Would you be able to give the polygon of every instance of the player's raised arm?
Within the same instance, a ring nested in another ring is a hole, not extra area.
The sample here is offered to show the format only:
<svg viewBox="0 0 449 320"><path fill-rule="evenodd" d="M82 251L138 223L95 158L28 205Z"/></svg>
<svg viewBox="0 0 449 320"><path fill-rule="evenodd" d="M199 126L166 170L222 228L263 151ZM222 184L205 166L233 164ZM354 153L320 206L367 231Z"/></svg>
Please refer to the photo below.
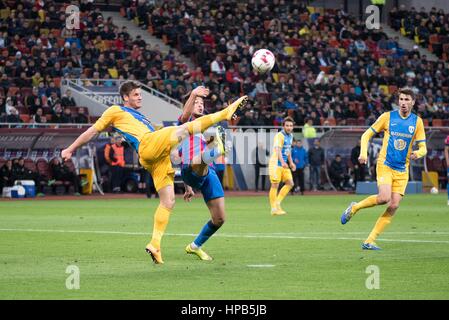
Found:
<svg viewBox="0 0 449 320"><path fill-rule="evenodd" d="M199 86L193 90L192 91L188 99L183 108L183 110L182 114L180 118L180 122L183 123L187 122L191 116L194 110L195 99L198 97L207 97L209 94L209 89L203 86Z"/></svg>
<svg viewBox="0 0 449 320"><path fill-rule="evenodd" d="M62 157L64 161L69 160L72 156L73 152L75 152L78 148L87 143L97 135L98 133L97 129L93 126L91 126L91 127L78 137L68 148L64 149L61 153L61 157Z"/></svg>
<svg viewBox="0 0 449 320"><path fill-rule="evenodd" d="M412 152L410 156L410 159L415 160L425 156L427 154L426 139L423 121L422 120L421 118L418 118L417 122L416 131L416 135L415 137L418 144L418 150Z"/></svg>
<svg viewBox="0 0 449 320"><path fill-rule="evenodd" d="M78 137L69 147L65 149L61 152L61 156L65 161L71 159L72 155L78 148L87 143L91 140L100 132L105 130L112 122L117 112L121 108L118 106L113 106L108 108L97 121L96 123Z"/></svg>
<svg viewBox="0 0 449 320"><path fill-rule="evenodd" d="M389 119L389 113L383 113L372 126L365 131L361 138L360 150L360 154L358 159L361 164L365 164L367 163L368 151L368 147L370 139L376 134L379 133L384 130Z"/></svg>

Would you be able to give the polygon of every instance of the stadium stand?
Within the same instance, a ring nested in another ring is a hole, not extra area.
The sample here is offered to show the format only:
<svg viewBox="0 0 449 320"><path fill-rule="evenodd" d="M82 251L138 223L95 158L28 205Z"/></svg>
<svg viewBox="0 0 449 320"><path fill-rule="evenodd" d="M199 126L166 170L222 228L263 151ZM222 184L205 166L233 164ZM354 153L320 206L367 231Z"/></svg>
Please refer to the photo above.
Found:
<svg viewBox="0 0 449 320"><path fill-rule="evenodd" d="M403 4L398 8L394 8L390 13L390 18L389 23L395 30L400 31L403 36L406 36L415 41L417 45L421 45L437 55L445 61L449 63L449 14L446 14L443 9L437 10L434 6L429 13L422 7L418 13L415 7L411 7L408 10Z"/></svg>
<svg viewBox="0 0 449 320"><path fill-rule="evenodd" d="M174 95L173 87L187 89L202 84L209 86L215 94L208 105L210 111L221 108L231 97L246 92L253 97L254 118L250 120L243 118L245 124L276 124L276 120L289 113L294 115L296 122L301 126L314 110L320 123L335 123L339 125L368 125L380 114L392 105L394 94L398 87L409 85L419 89L418 112L431 126L434 119L448 120L448 103L449 69L441 62L431 62L414 50L409 52L399 47L397 39L390 39L380 30L367 30L361 22L339 10L308 7L301 1L274 1L239 3L232 1L211 2L207 1L161 1L156 4L138 4L134 1L123 1L122 14L135 21L151 33L185 54L189 54L199 67L190 73L190 79L164 66L169 75L157 88L169 95ZM250 65L251 53L262 46L271 50L276 54L277 64L269 77L261 77L253 72ZM288 95L293 95L292 113L287 110L283 102Z"/></svg>

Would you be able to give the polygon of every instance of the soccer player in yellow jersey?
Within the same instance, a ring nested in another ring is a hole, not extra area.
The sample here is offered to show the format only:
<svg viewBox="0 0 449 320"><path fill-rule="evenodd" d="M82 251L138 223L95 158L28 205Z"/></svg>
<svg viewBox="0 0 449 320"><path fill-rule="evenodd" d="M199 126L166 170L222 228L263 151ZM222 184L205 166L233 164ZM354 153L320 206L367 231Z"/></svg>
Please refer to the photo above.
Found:
<svg viewBox="0 0 449 320"><path fill-rule="evenodd" d="M294 126L294 120L290 117L286 117L283 122L283 128L274 138L274 144L272 154L269 163L269 171L271 186L269 194L269 198L271 207L271 215L283 215L287 213L281 208L281 203L294 185L291 170L295 171L296 167L291 157L291 148L293 140L293 136L292 134ZM281 181L285 184L279 192L278 195L278 188Z"/></svg>
<svg viewBox="0 0 449 320"><path fill-rule="evenodd" d="M155 263L159 264L163 263L160 247L162 238L169 220L169 216L174 206L175 201L174 184L174 172L170 159L171 151L184 139L192 134L203 132L212 125L224 120L230 120L237 109L245 105L247 101L247 96L243 96L223 110L197 119L179 126L166 127L156 131L149 121L137 111L142 105L142 98L140 85L132 81L126 81L120 88L120 94L124 102L124 105L113 105L106 110L93 126L82 134L66 149L61 152L62 159L69 160L76 149L88 142L107 127L112 126L114 131L120 133L139 155L139 162L152 176L160 199L160 203L154 215L154 225L152 237L145 250L152 258ZM208 90L203 87L197 87L191 94L198 96L207 96Z"/></svg>
<svg viewBox="0 0 449 320"><path fill-rule="evenodd" d="M384 132L383 144L377 162L377 176L378 194L369 197L357 203L353 201L341 216L341 223L346 224L359 210L378 205L388 204L386 210L378 220L368 237L362 245L363 250L381 250L375 243L376 239L390 223L405 192L409 176L409 159L415 160L427 154L425 131L422 119L411 112L415 102L414 92L408 88L403 88L398 91L399 103L399 110L392 111L383 113L371 127L362 135L359 162L364 165L367 161L367 152L369 140L377 133ZM419 150L412 151L413 142L418 142Z"/></svg>

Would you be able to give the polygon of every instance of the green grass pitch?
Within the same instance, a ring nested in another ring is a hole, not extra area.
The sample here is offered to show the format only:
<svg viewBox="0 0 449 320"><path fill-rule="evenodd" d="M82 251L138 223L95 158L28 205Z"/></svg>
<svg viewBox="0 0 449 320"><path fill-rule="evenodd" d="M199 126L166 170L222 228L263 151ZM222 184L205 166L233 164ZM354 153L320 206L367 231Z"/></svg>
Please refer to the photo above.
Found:
<svg viewBox="0 0 449 320"><path fill-rule="evenodd" d="M409 195L405 197L393 222L377 241L383 251L362 251L360 246L384 208L377 207L364 210L343 227L338 219L350 201L362 199L362 196L288 196L282 205L289 215L274 217L270 215L267 197L238 197L226 199L228 221L205 246L205 250L214 257L214 261L204 262L184 252L185 247L208 219L209 214L201 198L196 198L189 205L179 198L162 244L164 265L154 265L143 251L152 231L153 213L158 203L155 199L81 200L6 201L0 202L0 299L449 299L449 209L445 195ZM66 267L76 265L80 272L80 288L73 290L66 289ZM371 265L378 269L379 289L368 289L366 283L375 275L368 273Z"/></svg>

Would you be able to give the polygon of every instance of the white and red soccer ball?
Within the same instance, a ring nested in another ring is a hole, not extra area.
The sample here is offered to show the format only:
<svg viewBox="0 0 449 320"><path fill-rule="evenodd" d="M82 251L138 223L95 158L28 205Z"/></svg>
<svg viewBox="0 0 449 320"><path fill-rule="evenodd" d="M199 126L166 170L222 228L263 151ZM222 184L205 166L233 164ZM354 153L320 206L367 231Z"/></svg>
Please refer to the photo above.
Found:
<svg viewBox="0 0 449 320"><path fill-rule="evenodd" d="M269 50L265 49L261 49L256 51L253 55L251 60L252 66L257 73L263 74L268 72L274 67L275 61L275 57L273 53Z"/></svg>

